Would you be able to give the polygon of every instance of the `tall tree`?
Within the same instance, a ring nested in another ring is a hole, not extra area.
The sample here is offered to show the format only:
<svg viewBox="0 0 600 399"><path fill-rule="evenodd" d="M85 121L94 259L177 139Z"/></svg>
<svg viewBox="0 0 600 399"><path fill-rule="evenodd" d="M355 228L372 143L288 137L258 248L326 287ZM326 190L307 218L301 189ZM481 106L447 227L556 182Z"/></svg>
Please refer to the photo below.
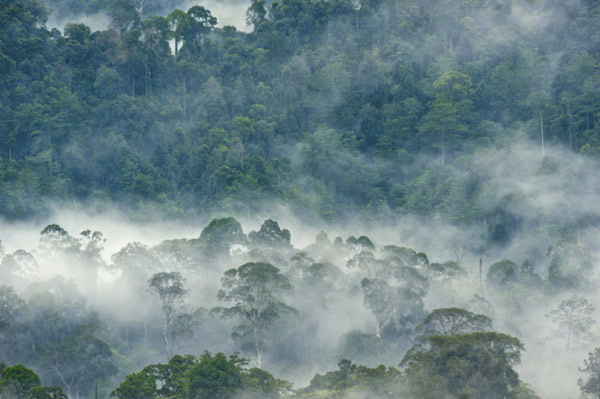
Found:
<svg viewBox="0 0 600 399"><path fill-rule="evenodd" d="M573 295L569 298L561 302L558 306L558 308L553 310L546 314L546 317L553 321L558 327L555 332L566 340L566 348L569 352L572 341L582 339L587 337L592 326L595 322L590 316L594 310L594 306L588 302L585 298L577 295Z"/></svg>
<svg viewBox="0 0 600 399"><path fill-rule="evenodd" d="M279 269L269 263L246 263L238 268L227 270L222 280L222 288L218 293L218 299L231 305L230 307L218 307L213 311L226 318L237 318L242 320L242 324L236 326L231 337L239 344L242 350L252 353L258 367L262 366L262 355L267 345L267 337L268 331L278 319L287 314L296 313L295 309L285 304L280 296L291 291L292 287L287 278L280 273Z"/></svg>
<svg viewBox="0 0 600 399"><path fill-rule="evenodd" d="M159 296L162 306L162 310L165 316L165 322L162 333L162 338L166 349L167 360L170 360L173 355L175 344L185 335L189 335L189 329L180 330L182 318L186 318L184 315L184 299L188 292L183 285L185 281L181 274L176 272L160 272L153 275L148 281L150 290Z"/></svg>

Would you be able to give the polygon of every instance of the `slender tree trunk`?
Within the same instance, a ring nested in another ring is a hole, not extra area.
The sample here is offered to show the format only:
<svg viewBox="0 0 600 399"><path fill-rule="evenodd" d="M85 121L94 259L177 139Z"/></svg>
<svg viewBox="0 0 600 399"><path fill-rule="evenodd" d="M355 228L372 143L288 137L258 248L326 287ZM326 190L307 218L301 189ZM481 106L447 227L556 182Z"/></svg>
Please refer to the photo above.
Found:
<svg viewBox="0 0 600 399"><path fill-rule="evenodd" d="M479 264L479 280L480 292L482 289L482 258L480 255Z"/></svg>
<svg viewBox="0 0 600 399"><path fill-rule="evenodd" d="M144 68L145 68L144 72L145 82L145 95L147 98L148 94L149 75L148 66L148 57L146 52L145 57L145 63Z"/></svg>
<svg viewBox="0 0 600 399"><path fill-rule="evenodd" d="M590 129L589 118L589 113L586 112L586 125L587 129L585 130L589 130Z"/></svg>
<svg viewBox="0 0 600 399"><path fill-rule="evenodd" d="M167 336L168 326L169 328L170 322L170 318L167 314L167 319L165 324L163 328L162 337L163 341L165 345L167 357L167 360L170 361L172 355L169 346L170 342Z"/></svg>
<svg viewBox="0 0 600 399"><path fill-rule="evenodd" d="M441 158L441 162L442 166L445 165L445 128L443 128L442 131L442 146L441 151L442 149Z"/></svg>
<svg viewBox="0 0 600 399"><path fill-rule="evenodd" d="M258 330L255 322L254 327L254 333L255 349L257 357L257 367L260 368L261 368L262 359L261 358L261 351L259 346L258 337Z"/></svg>
<svg viewBox="0 0 600 399"><path fill-rule="evenodd" d="M187 109L186 90L186 82L185 77L182 78L183 86L183 104L184 120L187 121Z"/></svg>
<svg viewBox="0 0 600 399"><path fill-rule="evenodd" d="M542 156L544 156L544 128L543 117L542 112L540 107L539 112L540 121L541 137L541 148Z"/></svg>

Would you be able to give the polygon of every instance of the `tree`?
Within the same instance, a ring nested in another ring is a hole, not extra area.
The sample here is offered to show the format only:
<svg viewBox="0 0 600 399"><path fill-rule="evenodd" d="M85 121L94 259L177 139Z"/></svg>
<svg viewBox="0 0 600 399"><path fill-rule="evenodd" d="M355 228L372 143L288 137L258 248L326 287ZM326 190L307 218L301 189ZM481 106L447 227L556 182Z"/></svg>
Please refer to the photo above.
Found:
<svg viewBox="0 0 600 399"><path fill-rule="evenodd" d="M391 336L397 334L401 335L412 335L414 326L423 318L423 299L429 287L427 280L415 269L407 266L393 267L387 263L383 263L376 278L364 278L361 282L365 305L372 311L376 319L375 335L382 338L387 327Z"/></svg>
<svg viewBox="0 0 600 399"><path fill-rule="evenodd" d="M119 386L115 390L111 392L110 396L119 399L152 399L157 397L156 392L156 383L152 376L143 371L142 372L133 374L127 375L125 381L121 382Z"/></svg>
<svg viewBox="0 0 600 399"><path fill-rule="evenodd" d="M280 228L278 223L271 219L266 219L263 223L258 231L251 231L248 235L250 243L255 246L262 246L274 249L281 248L288 248L292 247L290 243L291 237L289 230Z"/></svg>
<svg viewBox="0 0 600 399"><path fill-rule="evenodd" d="M96 94L100 98L110 100L114 100L123 89L125 87L125 83L122 78L116 70L102 65L96 72L96 78L93 84Z"/></svg>
<svg viewBox="0 0 600 399"><path fill-rule="evenodd" d="M518 339L505 334L494 332L477 332L475 333L449 336L435 335L429 337L422 349L408 351L401 364L405 367L404 374L409 392L415 397L431 398L440 397L468 397L498 399L507 398L519 384L518 374L512 368L520 362L520 355L524 347Z"/></svg>
<svg viewBox="0 0 600 399"><path fill-rule="evenodd" d="M518 266L513 262L509 260L503 260L493 264L490 266L486 275L486 282L488 286L499 289L510 288L518 279Z"/></svg>
<svg viewBox="0 0 600 399"><path fill-rule="evenodd" d="M27 399L69 399L67 395L63 392L62 388L54 386L42 386L38 387L35 387L30 390L28 394Z"/></svg>
<svg viewBox="0 0 600 399"><path fill-rule="evenodd" d="M569 299L562 301L557 308L546 314L546 317L556 323L558 328L555 332L560 336L566 339L566 348L569 352L572 340L579 340L587 337L592 326L595 322L590 316L594 310L594 306L584 298L577 295L572 295Z"/></svg>
<svg viewBox="0 0 600 399"><path fill-rule="evenodd" d="M165 347L168 361L173 355L174 347L178 340L190 332L187 328L183 330L179 329L181 320L183 316L183 301L188 292L183 285L185 281L181 274L176 272L160 272L153 275L148 281L150 290L159 296L162 306L163 313L165 314L165 322L162 333L162 337Z"/></svg>
<svg viewBox="0 0 600 399"><path fill-rule="evenodd" d="M95 383L99 380L113 376L118 372L113 363L112 353L108 344L90 334L77 335L77 330L72 334L68 335L58 342L48 345L42 355L42 366L53 373L52 380L54 384L64 386L68 395L75 398L85 397L90 394ZM78 326L81 331L86 326Z"/></svg>
<svg viewBox="0 0 600 399"><path fill-rule="evenodd" d="M2 372L0 380L0 393L9 397L13 397L17 399L25 399L27 393L32 389L41 385L40 377L36 373L20 364L18 364L13 366L5 368Z"/></svg>
<svg viewBox="0 0 600 399"><path fill-rule="evenodd" d="M281 274L279 269L268 263L246 263L238 268L227 270L221 280L222 286L218 293L219 300L232 305L231 307L218 307L213 310L225 318L241 318L243 323L235 327L232 336L244 351L252 352L258 367L262 365L262 355L267 343L267 335L269 328L273 326L275 322L285 314L296 313L295 309L285 304L279 296L291 291L292 287L287 278Z"/></svg>
<svg viewBox="0 0 600 399"><path fill-rule="evenodd" d="M596 348L593 352L588 353L588 359L584 359L584 368L580 368L580 371L588 373L588 377L586 381L579 379L578 383L582 392L586 394L591 394L595 395L600 398L600 348Z"/></svg>
<svg viewBox="0 0 600 399"><path fill-rule="evenodd" d="M447 71L432 84L435 91L435 99L429 111L424 117L420 128L419 135L425 142L431 142L434 148L439 148L441 152L441 164L444 166L448 144L456 146L459 140L463 138L468 131L473 105L470 95L471 87L471 80L469 76L456 71Z"/></svg>
<svg viewBox="0 0 600 399"><path fill-rule="evenodd" d="M55 224L50 224L43 229L40 233L40 246L43 251L52 254L62 251L75 251L79 250L81 244L59 225Z"/></svg>
<svg viewBox="0 0 600 399"><path fill-rule="evenodd" d="M246 10L246 24L253 27L255 31L261 23L265 21L267 12L265 8L266 4L264 0L252 0L250 7Z"/></svg>
<svg viewBox="0 0 600 399"><path fill-rule="evenodd" d="M473 313L461 308L439 308L431 312L417 328L417 331L421 332L425 337L431 335L458 335L491 330L492 322L487 316Z"/></svg>
<svg viewBox="0 0 600 399"><path fill-rule="evenodd" d="M179 55L178 54L178 45L181 40L188 35L188 33L191 28L190 20L188 14L181 10L176 9L167 16L167 20L169 24L171 31L170 38L175 40L174 50L175 48L175 56Z"/></svg>
<svg viewBox="0 0 600 399"><path fill-rule="evenodd" d="M133 0L114 0L109 9L108 10L108 15L111 20L110 24L110 28L117 32L119 35L123 35L128 30L140 22L140 16Z"/></svg>
<svg viewBox="0 0 600 399"><path fill-rule="evenodd" d="M247 240L246 236L243 232L240 224L234 217L230 217L226 218L214 219L201 231L200 240L207 245L209 252L225 253L229 254L230 249L234 245L241 245L246 244Z"/></svg>
<svg viewBox="0 0 600 399"><path fill-rule="evenodd" d="M227 359L222 353L218 353L214 356L207 352L200 357L199 363L191 367L189 371L189 397L200 399L228 398L234 395L239 391L242 384L242 377L240 368L236 362Z"/></svg>
<svg viewBox="0 0 600 399"><path fill-rule="evenodd" d="M291 385L288 381L276 379L268 372L254 368L246 370L247 361L234 354L227 357L221 353L213 354L206 352L198 357L190 355L183 356L175 355L168 364L151 364L138 373L130 374L109 396L120 399L167 398L189 398L200 399L229 398L234 397L276 399L284 392L289 392Z"/></svg>
<svg viewBox="0 0 600 399"><path fill-rule="evenodd" d="M210 11L203 7L198 5L190 8L187 13L189 20L190 27L188 31L188 38L199 42L207 34L217 25L217 19L212 15Z"/></svg>
<svg viewBox="0 0 600 399"><path fill-rule="evenodd" d="M18 296L12 287L6 286L0 286L0 332L14 322L19 317L23 315L26 309L25 301L18 297Z"/></svg>

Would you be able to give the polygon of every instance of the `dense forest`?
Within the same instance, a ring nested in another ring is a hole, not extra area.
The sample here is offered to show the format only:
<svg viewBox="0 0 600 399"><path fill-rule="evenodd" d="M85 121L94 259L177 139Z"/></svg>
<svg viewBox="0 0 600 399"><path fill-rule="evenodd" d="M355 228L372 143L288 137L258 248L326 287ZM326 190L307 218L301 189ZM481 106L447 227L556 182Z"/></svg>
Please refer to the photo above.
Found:
<svg viewBox="0 0 600 399"><path fill-rule="evenodd" d="M105 238L102 232L86 230L74 237L56 223L41 230L36 248L3 254L1 266L4 285L0 287L0 354L3 363L0 391L9 398L133 398L367 398L538 398L532 387L520 378L518 368L525 350L533 351L524 372L551 398L574 391L557 388L550 376L559 371L566 387L576 386L577 377L566 382L566 376L579 375L582 391L598 395L599 350L582 359L594 337L594 299L598 295L588 279L589 264L572 271L573 243L554 251L549 272L540 276L528 260L521 265L505 259L486 266L486 270L469 267L459 247L453 259L436 261L424 253L396 245L377 245L367 235L330 238L326 232L319 232L313 242L301 250L291 244L292 233L270 218L246 235L236 218L213 219L197 238L165 240L153 246L131 241L104 261ZM569 360L575 357L577 364L569 371ZM539 378L533 370L549 373Z"/></svg>
<svg viewBox="0 0 600 399"><path fill-rule="evenodd" d="M147 15L159 6L152 0L78 1L83 9L103 9L111 22L108 30L92 32L84 24L68 23L62 31L44 28L48 10L36 1L10 1L2 2L0 48L0 213L8 220L49 215L51 203L74 200L91 208L118 205L131 214L153 212L171 217L187 218L214 212L246 216L282 203L309 218L333 221L356 213L367 219L392 217L399 214L438 215L454 223L494 222L510 208L511 196L494 190L495 159L513 168L511 153L518 142L532 141L544 158L533 173L551 174L569 163L547 151L557 143L596 162L600 136L595 123L599 110L598 43L597 25L600 6L594 1L345 1L254 1L246 13L253 32L243 33L230 26L219 27L216 18L202 6L170 11L166 16ZM481 197L505 196L490 206L483 206ZM71 8L70 3L48 4L54 9Z"/></svg>
<svg viewBox="0 0 600 399"><path fill-rule="evenodd" d="M600 2L593 0L251 0L245 12L247 26L222 25L206 4L145 0L0 0L0 399L149 399L366 399L552 399L600 395L599 297L600 177L600 122ZM48 21L100 15L108 24L100 31L75 21L56 28Z"/></svg>

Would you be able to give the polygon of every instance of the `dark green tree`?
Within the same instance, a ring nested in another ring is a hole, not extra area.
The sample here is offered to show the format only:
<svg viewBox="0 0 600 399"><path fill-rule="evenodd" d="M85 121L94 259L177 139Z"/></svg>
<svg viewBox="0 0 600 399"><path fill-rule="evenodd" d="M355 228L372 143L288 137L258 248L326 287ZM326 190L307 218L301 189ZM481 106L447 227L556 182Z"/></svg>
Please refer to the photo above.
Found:
<svg viewBox="0 0 600 399"><path fill-rule="evenodd" d="M584 394L588 394L595 395L600 398L600 348L596 348L594 351L589 353L587 359L584 359L584 368L580 368L580 371L589 374L586 380L581 379L577 380L581 390Z"/></svg>

